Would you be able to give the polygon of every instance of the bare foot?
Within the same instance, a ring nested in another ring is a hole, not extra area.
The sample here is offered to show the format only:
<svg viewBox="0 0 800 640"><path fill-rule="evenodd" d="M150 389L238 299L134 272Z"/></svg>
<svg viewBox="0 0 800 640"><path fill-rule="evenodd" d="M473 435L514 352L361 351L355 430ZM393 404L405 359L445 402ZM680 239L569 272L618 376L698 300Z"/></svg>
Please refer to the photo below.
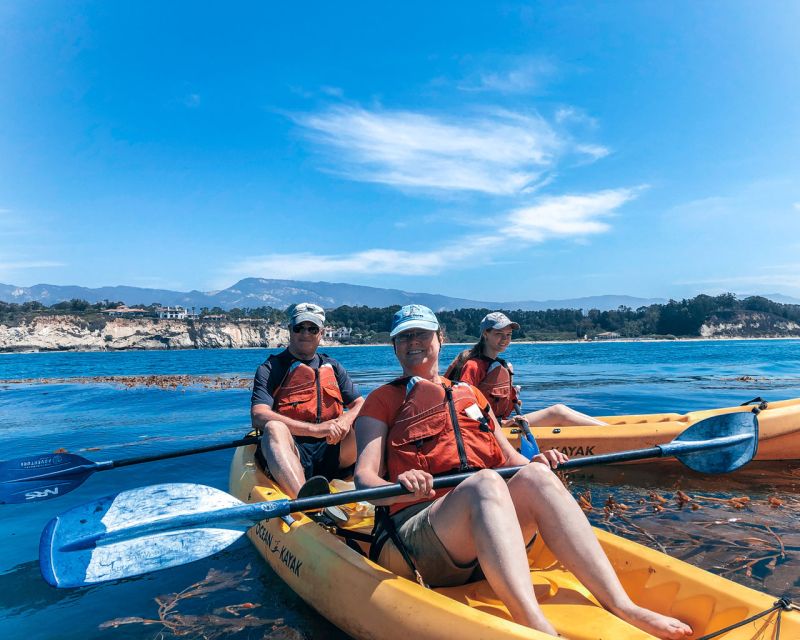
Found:
<svg viewBox="0 0 800 640"><path fill-rule="evenodd" d="M664 640L681 640L692 634L691 627L677 619L657 613L639 606L634 605L630 610L614 612L621 618L636 627Z"/></svg>
<svg viewBox="0 0 800 640"><path fill-rule="evenodd" d="M538 631L548 634L555 637L561 637L555 629L546 618L542 617L534 622L529 624L530 626Z"/></svg>

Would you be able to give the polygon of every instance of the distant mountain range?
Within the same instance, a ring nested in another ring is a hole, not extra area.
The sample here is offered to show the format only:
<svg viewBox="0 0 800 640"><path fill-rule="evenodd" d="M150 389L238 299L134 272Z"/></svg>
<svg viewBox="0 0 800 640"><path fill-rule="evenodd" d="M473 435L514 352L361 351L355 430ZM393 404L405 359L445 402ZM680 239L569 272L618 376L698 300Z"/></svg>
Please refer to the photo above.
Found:
<svg viewBox="0 0 800 640"><path fill-rule="evenodd" d="M246 278L223 290L207 292L196 291L180 292L167 290L120 286L94 288L40 284L29 287L0 284L0 301L20 303L34 300L46 305L77 298L93 303L106 300L123 302L128 305L145 304L180 305L188 308L217 307L224 309L263 307L284 308L293 303L304 301L314 302L328 309L344 305L357 306L384 307L397 304L420 303L437 310L449 310L461 308L474 308L536 310L563 308L612 310L622 305L633 308L666 302L663 298L643 298L621 295L608 295L556 300L480 301L435 294L417 293L342 283ZM800 300L779 294L763 295L777 302L800 305Z"/></svg>

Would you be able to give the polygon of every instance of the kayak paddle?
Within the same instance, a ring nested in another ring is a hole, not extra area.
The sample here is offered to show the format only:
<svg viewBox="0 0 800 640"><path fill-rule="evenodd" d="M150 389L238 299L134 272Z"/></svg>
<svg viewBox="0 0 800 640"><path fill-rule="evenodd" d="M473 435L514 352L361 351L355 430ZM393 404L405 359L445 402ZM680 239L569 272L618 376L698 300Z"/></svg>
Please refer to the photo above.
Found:
<svg viewBox="0 0 800 640"><path fill-rule="evenodd" d="M208 556L230 545L255 523L263 520L326 507L398 496L409 493L401 484L323 495L246 504L225 492L202 485L176 483L150 486L131 490L74 508L51 520L42 533L39 552L42 575L49 584L58 587L76 587L139 575L152 571L180 565ZM645 449L580 458L558 465L560 469L655 457L674 456L692 470L707 473L723 473L732 471L747 463L756 453L758 437L757 418L749 412L715 416L692 425L671 442ZM434 478L433 488L452 487L470 477L475 471ZM502 477L509 478L522 466L496 469Z"/></svg>
<svg viewBox="0 0 800 640"><path fill-rule="evenodd" d="M530 460L541 451L540 450L527 420L521 411L521 406L519 402L515 402L514 407L516 413L515 422L520 427L522 434L520 441L520 453Z"/></svg>
<svg viewBox="0 0 800 640"><path fill-rule="evenodd" d="M96 462L75 454L65 453L51 453L19 458L7 461L0 461L0 504L9 504L33 502L59 497L68 493L77 488L95 472L143 463L168 459L258 443L260 438L253 436L230 442L148 456L144 456L125 459Z"/></svg>

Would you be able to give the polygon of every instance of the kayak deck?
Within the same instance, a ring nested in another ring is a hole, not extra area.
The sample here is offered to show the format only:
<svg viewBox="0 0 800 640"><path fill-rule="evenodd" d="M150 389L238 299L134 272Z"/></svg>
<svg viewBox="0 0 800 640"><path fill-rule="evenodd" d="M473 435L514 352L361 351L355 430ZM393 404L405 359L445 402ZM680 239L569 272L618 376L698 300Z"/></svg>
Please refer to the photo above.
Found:
<svg viewBox="0 0 800 640"><path fill-rule="evenodd" d="M556 448L573 458L651 447L672 441L689 426L712 416L730 413L753 411L753 406L738 406L710 410L694 411L683 415L674 413L616 416L598 416L606 425L588 426L538 427L532 424L531 430L541 451ZM800 398L766 403L767 407L758 413L759 433L758 449L754 461L800 460ZM513 446L519 448L520 430L514 426L503 430ZM647 464L660 463L675 464L674 460L648 460Z"/></svg>
<svg viewBox="0 0 800 640"><path fill-rule="evenodd" d="M544 640L552 637L514 623L485 579L457 587L426 589L375 564L331 532L304 514L294 514L291 525L278 518L258 523L247 535L270 566L298 595L331 622L356 639L413 640L516 638ZM775 599L603 531L595 530L630 596L639 604L682 619L692 626L696 637L744 619L770 607ZM585 587L554 558L545 544L538 538L529 551L531 579L544 613L564 637L576 640L619 640L652 638L601 608ZM236 449L231 467L230 492L247 503L287 497L253 462L254 446ZM750 640L774 638L775 612L723 636L724 640ZM781 638L800 638L800 613L783 613ZM372 517L354 517L344 528L368 534L372 527ZM358 542L363 552L367 544Z"/></svg>

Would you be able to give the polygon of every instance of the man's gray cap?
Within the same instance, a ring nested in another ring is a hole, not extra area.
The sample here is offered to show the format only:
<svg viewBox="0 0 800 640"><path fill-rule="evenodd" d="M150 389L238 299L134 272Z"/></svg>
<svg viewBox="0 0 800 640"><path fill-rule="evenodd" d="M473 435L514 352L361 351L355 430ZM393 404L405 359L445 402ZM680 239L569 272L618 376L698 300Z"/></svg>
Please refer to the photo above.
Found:
<svg viewBox="0 0 800 640"><path fill-rule="evenodd" d="M289 326L293 327L301 322L308 321L321 328L325 325L325 313L323 308L313 303L299 303L289 307L288 311L289 319Z"/></svg>

